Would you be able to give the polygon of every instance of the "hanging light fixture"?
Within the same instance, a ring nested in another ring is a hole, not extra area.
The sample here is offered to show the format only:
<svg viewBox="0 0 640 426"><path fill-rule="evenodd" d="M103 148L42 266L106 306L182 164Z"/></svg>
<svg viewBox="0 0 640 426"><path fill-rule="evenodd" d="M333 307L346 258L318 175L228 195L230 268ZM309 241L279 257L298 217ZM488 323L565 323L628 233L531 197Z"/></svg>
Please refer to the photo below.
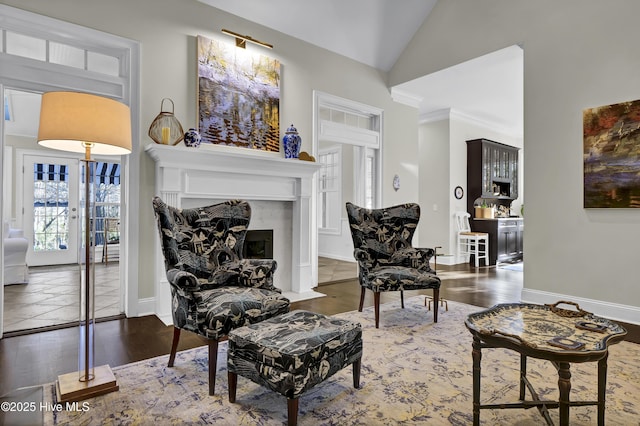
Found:
<svg viewBox="0 0 640 426"><path fill-rule="evenodd" d="M220 30L224 34L229 35L235 37L236 46L242 48L246 48L246 42L248 41L255 44L271 49L274 47L271 44L257 40L247 35L242 35L232 31L224 29Z"/></svg>
<svg viewBox="0 0 640 426"><path fill-rule="evenodd" d="M184 132L180 123L174 115L174 104L172 100L168 98L163 98L161 102L161 111L151 124L148 134L151 139L158 144L169 145L175 145L182 141L184 137ZM165 111L163 106L165 101L171 102L171 111Z"/></svg>

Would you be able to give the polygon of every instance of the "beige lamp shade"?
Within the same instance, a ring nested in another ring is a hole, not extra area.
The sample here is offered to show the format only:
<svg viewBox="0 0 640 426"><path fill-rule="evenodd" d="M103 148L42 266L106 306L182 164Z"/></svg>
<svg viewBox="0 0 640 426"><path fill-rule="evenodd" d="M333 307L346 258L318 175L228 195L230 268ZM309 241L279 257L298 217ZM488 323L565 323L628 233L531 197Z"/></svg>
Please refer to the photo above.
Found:
<svg viewBox="0 0 640 426"><path fill-rule="evenodd" d="M38 139L38 143L46 147L65 151L85 153L87 144L91 147L90 153L101 155L123 155L131 153L131 123L129 107L115 100L90 94L71 92L49 92L42 95Z"/></svg>

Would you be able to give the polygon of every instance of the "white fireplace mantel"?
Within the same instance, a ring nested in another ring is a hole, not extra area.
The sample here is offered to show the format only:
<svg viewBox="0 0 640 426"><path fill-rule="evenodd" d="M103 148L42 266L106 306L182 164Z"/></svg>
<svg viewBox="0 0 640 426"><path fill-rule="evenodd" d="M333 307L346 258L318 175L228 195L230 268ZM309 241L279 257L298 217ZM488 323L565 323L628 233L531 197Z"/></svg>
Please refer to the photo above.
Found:
<svg viewBox="0 0 640 426"><path fill-rule="evenodd" d="M285 238L289 241L279 241L283 246L280 251L286 259L277 259L278 267L274 284L293 301L321 295L312 290L317 284L317 239L313 181L314 174L320 167L319 163L283 158L278 154L255 151L249 149L218 146L203 146L196 148L150 144L144 149L156 163L156 192L167 204L182 208L229 199L242 199L269 206L269 202L281 203L273 205L275 214L289 218L289 211L285 214L278 210L282 204L290 206L290 222L278 227L284 229L280 236L274 229L274 240ZM163 262L159 247L156 249L156 314L167 323L171 323L170 292L164 272ZM277 219L256 217L261 214L268 216L273 212L256 210L252 207L252 223Z"/></svg>

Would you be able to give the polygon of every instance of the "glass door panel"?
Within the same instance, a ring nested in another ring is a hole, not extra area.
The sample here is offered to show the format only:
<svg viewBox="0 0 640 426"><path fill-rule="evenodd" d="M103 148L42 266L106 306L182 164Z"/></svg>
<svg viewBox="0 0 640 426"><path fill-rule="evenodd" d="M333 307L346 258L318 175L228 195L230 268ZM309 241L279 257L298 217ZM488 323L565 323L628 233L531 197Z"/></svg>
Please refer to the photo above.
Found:
<svg viewBox="0 0 640 426"><path fill-rule="evenodd" d="M27 255L27 263L32 266L64 264L76 263L78 258L78 161L74 159L24 155L24 183L23 194L25 207L24 212L24 232L30 243Z"/></svg>

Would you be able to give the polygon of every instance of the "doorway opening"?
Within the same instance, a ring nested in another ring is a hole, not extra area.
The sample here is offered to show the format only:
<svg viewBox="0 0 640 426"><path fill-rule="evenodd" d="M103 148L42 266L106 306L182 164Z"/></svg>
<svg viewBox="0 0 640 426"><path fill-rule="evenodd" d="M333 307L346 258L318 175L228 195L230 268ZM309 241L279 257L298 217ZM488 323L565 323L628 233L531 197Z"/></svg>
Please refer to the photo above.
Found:
<svg viewBox="0 0 640 426"><path fill-rule="evenodd" d="M316 91L314 95L314 142L313 153L321 166L316 183L316 200L318 236L318 283L323 284L329 281L341 280L350 276L356 277L351 238L345 207L347 201L369 208L378 208L381 198L383 115L382 109L324 93Z"/></svg>
<svg viewBox="0 0 640 426"><path fill-rule="evenodd" d="M59 153L47 150L23 149L20 139L5 134L7 146L12 146L12 156L18 171L9 192L15 200L15 219L28 244L26 256L27 276L23 283L10 283L4 287L4 331L10 335L44 330L75 324L78 317L79 293L77 288L80 270L78 266L78 218L80 165L76 157L58 157ZM119 252L121 203L121 168L119 162L97 161L95 179L96 196L94 256L96 264L96 319L109 318L122 314Z"/></svg>
<svg viewBox="0 0 640 426"><path fill-rule="evenodd" d="M119 262L109 262L108 268L115 268L115 274L121 287L118 297L119 311L135 316L138 312L138 263L126 261L129 257L137 258L137 241L127 238L129 232L139 227L137 189L131 185L138 181L139 171L130 164L137 164L140 155L137 150L138 120L138 84L139 44L134 41L0 4L0 16L3 20L4 43L0 46L0 53L12 53L0 55L0 92L3 97L4 131L0 133L0 162L3 166L1 185L3 194L0 204L3 226L7 223L13 228L26 229L23 217L23 209L34 208L25 206L13 172L22 170L16 166L16 149L37 150L37 129L39 120L40 94L50 91L64 90L90 93L99 86L99 94L122 102L130 106L132 116L133 154L121 159L122 169L128 175L122 184L122 204L120 214L122 226L119 242L123 256ZM5 286L4 278L0 290L0 338L11 315L7 310L9 303L5 303ZM59 250L65 246L72 252L62 241L63 233L54 232L50 235ZM35 99L36 107L23 114L19 109ZM63 278L77 285L78 279ZM45 294L40 294L41 302L49 297ZM78 318L78 307L76 303L74 317ZM57 205L60 213L66 208L62 205ZM27 122L20 121L20 117L28 118ZM62 285L56 289L63 292ZM96 292L97 300L101 294ZM47 265L59 265L52 262Z"/></svg>

